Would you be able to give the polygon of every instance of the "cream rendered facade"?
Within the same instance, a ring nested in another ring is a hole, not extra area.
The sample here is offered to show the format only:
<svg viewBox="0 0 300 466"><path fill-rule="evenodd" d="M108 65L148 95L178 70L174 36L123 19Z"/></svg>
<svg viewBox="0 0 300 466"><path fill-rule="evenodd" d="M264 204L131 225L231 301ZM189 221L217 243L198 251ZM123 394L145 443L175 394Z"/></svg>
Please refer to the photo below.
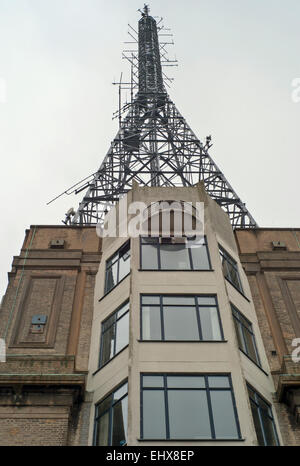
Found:
<svg viewBox="0 0 300 466"><path fill-rule="evenodd" d="M224 212L206 193L202 184L192 187L163 188L159 187L139 187L136 183L127 196L128 203L135 201L142 201L147 205L153 202L167 200L197 202L205 202L205 230L211 265L211 271L148 271L140 269L140 238L130 239L131 261L130 273L106 295L104 291L106 261L126 242L126 238L103 238L103 253L96 279L94 307L87 388L92 400L89 434L89 445L93 445L95 406L124 381L128 381L128 412L127 445L131 446L154 445L160 446L175 445L185 446L192 445L257 445L257 440L246 383L250 384L271 406L274 387L260 332L247 278L240 264L234 236L228 216ZM140 377L141 373L162 374L230 374L231 376L241 438L236 440L201 439L171 440L142 440L140 431L141 419L140 386ZM208 342L202 341L194 342L140 341L140 294L208 295L216 295L224 337L224 341ZM101 323L117 309L127 298L130 302L129 321L129 345L107 363L99 370L99 353L101 333ZM261 364L261 369L239 350L230 302L252 323ZM237 263L243 289L243 295L224 278L219 251L219 245L223 247ZM280 444L282 444L274 407L272 410Z"/></svg>

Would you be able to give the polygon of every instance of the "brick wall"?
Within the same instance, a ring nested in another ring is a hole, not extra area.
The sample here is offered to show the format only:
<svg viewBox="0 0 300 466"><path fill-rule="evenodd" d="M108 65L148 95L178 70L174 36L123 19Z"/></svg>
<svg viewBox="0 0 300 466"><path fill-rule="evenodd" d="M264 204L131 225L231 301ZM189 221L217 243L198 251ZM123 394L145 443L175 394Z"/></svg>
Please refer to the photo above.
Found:
<svg viewBox="0 0 300 466"><path fill-rule="evenodd" d="M86 374L87 376L95 278L101 255L101 244L94 227L50 226L33 226L28 230L19 256L14 257L7 290L3 300L0 312L0 337L6 339L7 363L0 363L0 445L77 445L87 443L87 434L90 403L84 402ZM32 324L32 318L38 315L46 316L46 323L41 327L37 327ZM51 247L51 240L64 239L63 247Z"/></svg>
<svg viewBox="0 0 300 466"><path fill-rule="evenodd" d="M300 230L292 229L254 229L252 230L236 230L235 234L242 264L247 274L262 336L275 385L274 404L277 414L282 436L285 445L300 445L299 401L300 381L300 363L291 363L291 353L295 348L292 344L294 338L300 338ZM277 248L275 242L280 242L281 246Z"/></svg>

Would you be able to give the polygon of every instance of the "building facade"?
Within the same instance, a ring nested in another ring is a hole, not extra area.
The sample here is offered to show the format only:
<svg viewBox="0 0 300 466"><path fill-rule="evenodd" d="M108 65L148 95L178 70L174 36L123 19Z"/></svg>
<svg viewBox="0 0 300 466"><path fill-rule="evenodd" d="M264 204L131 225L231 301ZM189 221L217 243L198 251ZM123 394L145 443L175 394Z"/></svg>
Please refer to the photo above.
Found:
<svg viewBox="0 0 300 466"><path fill-rule="evenodd" d="M92 227L50 226L32 226L26 233L24 243L19 256L14 257L7 290L1 305L0 320L0 336L4 339L6 348L6 362L0 362L0 445L84 445L88 442L86 428L90 405L85 396L85 388L88 365L91 325L93 310L94 283L101 255L101 242Z"/></svg>
<svg viewBox="0 0 300 466"><path fill-rule="evenodd" d="M191 248L189 235L175 236L171 228L169 236L163 232L159 220L156 236L149 236L149 219L144 233L131 237L119 222L120 204L116 204L116 235L99 238L94 227L64 226L32 226L27 232L20 255L14 258L8 286L1 308L1 336L6 342L6 362L0 362L0 445L110 445L114 446L273 445L299 445L299 364L291 355L298 354L295 339L299 338L299 230L269 229L233 230L228 216L207 194L202 184L187 188L142 187L135 183L125 199L126 209L136 201L147 208L161 202L172 205L204 203L204 240ZM135 219L131 213L126 226Z"/></svg>
<svg viewBox="0 0 300 466"><path fill-rule="evenodd" d="M300 312L300 229L292 229L260 228L246 231L238 229L235 232L241 262L246 273L250 287L265 348L275 385L274 399L283 438L285 445L300 445Z"/></svg>
<svg viewBox="0 0 300 466"><path fill-rule="evenodd" d="M274 385L265 351L247 278L241 265L234 235L228 216L206 193L202 184L188 188L141 187L135 184L127 197L128 205L137 201L149 206L160 201L203 202L205 206L205 239L201 246L189 249L186 238L169 238L162 235L152 238L148 236L103 238L103 253L96 279L87 390L92 398L88 445L127 445L131 446L154 445L278 445L283 443L273 402Z"/></svg>

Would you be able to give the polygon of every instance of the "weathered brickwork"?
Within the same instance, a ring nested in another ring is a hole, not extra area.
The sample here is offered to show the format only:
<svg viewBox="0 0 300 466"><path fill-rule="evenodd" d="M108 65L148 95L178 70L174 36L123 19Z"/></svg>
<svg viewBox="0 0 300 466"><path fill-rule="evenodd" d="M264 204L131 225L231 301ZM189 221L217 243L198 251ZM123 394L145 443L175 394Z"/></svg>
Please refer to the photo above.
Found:
<svg viewBox="0 0 300 466"><path fill-rule="evenodd" d="M6 362L0 364L0 445L86 445L90 403L85 401L85 387L88 363L94 292L95 275L98 269L101 255L101 242L94 227L52 226L33 226L27 232L20 255L14 258L8 286L0 311L0 337L5 339L7 355ZM40 317L44 320L40 326L35 323Z"/></svg>
<svg viewBox="0 0 300 466"><path fill-rule="evenodd" d="M300 229L254 229L252 230L236 230L235 233L241 260L248 278L261 332L270 366L274 380L276 391L274 395L274 405L276 409L283 439L285 445L300 445L300 362L293 362L292 353L295 348L293 341L300 337Z"/></svg>

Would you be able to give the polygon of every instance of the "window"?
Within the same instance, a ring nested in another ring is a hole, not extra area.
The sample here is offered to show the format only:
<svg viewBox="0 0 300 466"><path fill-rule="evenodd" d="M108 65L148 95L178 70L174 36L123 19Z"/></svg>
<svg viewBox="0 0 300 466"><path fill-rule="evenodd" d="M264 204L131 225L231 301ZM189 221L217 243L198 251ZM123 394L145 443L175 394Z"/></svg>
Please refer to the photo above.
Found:
<svg viewBox="0 0 300 466"><path fill-rule="evenodd" d="M250 385L247 386L249 395L253 419L259 446L278 446L279 442L273 417L271 407Z"/></svg>
<svg viewBox="0 0 300 466"><path fill-rule="evenodd" d="M115 312L112 315L102 322L101 331L101 339L99 363L100 368L125 347L129 342L129 302L126 302Z"/></svg>
<svg viewBox="0 0 300 466"><path fill-rule="evenodd" d="M128 240L106 263L105 289L105 293L107 293L119 283L124 277L130 273L130 243Z"/></svg>
<svg viewBox="0 0 300 466"><path fill-rule="evenodd" d="M224 277L235 287L243 294L243 290L238 270L238 267L236 261L220 246L219 245L219 250L221 258L223 270Z"/></svg>
<svg viewBox="0 0 300 466"><path fill-rule="evenodd" d="M200 244L193 244L194 238L181 237L181 238L172 237L168 238L160 237L141 237L141 268L144 270L209 270L211 269L207 246L206 237L202 238Z"/></svg>
<svg viewBox="0 0 300 466"><path fill-rule="evenodd" d="M127 435L127 425L128 403L128 384L125 383L101 401L95 408L94 445L101 446L121 446L126 443Z"/></svg>
<svg viewBox="0 0 300 466"><path fill-rule="evenodd" d="M237 337L240 350L244 352L248 357L258 365L261 366L261 365L256 345L255 338L252 327L252 325L238 310L235 306L231 304L232 311L236 332Z"/></svg>
<svg viewBox="0 0 300 466"><path fill-rule="evenodd" d="M215 296L148 295L141 295L141 340L151 340L170 341L174 340L191 341L200 341L223 340L223 334L221 326L217 300Z"/></svg>
<svg viewBox="0 0 300 466"><path fill-rule="evenodd" d="M173 439L240 439L240 432L230 375L191 375L143 374L141 378L141 395L142 399L141 410L141 438L146 439L160 439L164 440Z"/></svg>

